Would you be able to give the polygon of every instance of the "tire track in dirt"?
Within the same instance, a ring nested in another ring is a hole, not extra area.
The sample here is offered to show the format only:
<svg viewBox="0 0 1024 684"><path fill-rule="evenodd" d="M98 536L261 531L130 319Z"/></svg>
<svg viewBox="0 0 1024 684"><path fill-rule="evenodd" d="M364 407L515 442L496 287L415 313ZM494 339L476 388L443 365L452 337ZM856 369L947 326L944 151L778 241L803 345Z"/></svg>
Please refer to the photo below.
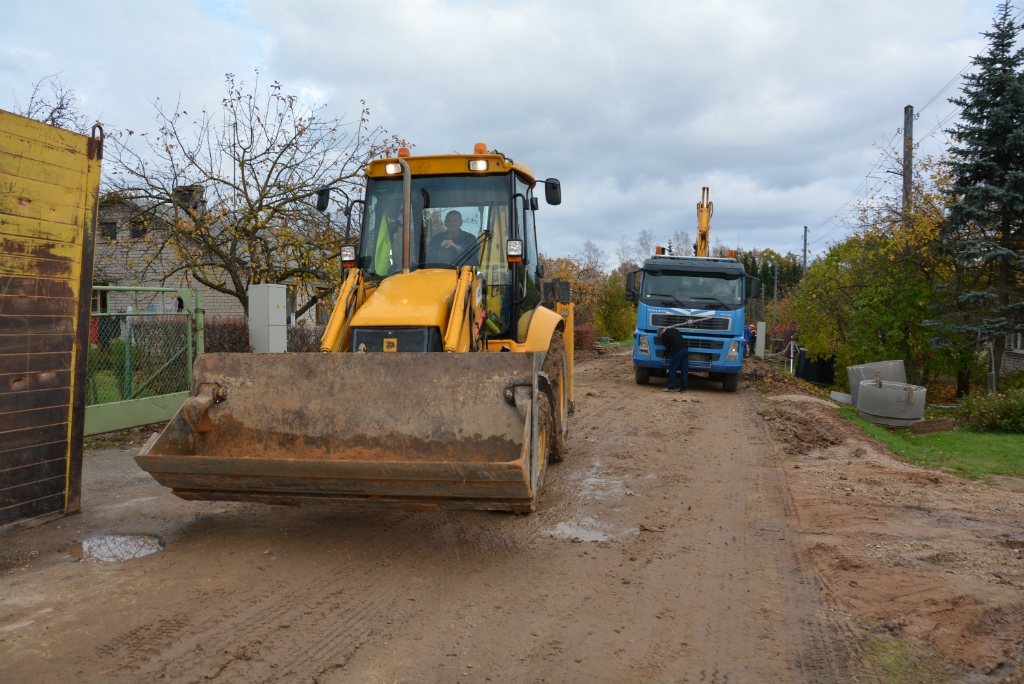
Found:
<svg viewBox="0 0 1024 684"><path fill-rule="evenodd" d="M104 681L164 681L287 682L491 682L834 681L843 679L842 622L817 602L817 581L801 564L786 476L747 397L695 379L687 396L663 393L664 378L636 386L628 357L604 358L580 364L566 462L550 466L540 508L532 515L445 511L410 513L383 509L277 508L255 505L184 504L144 480L132 496L152 496L154 523L168 530L164 552L105 571L64 564L69 582L44 584L45 570L16 591L46 590L81 614L97 637L85 650L66 630L48 632L62 641L44 642L34 625L15 640L0 643L0 670L11 679L40 666L17 655L48 649L47 678ZM87 582L111 578L110 591Z"/></svg>

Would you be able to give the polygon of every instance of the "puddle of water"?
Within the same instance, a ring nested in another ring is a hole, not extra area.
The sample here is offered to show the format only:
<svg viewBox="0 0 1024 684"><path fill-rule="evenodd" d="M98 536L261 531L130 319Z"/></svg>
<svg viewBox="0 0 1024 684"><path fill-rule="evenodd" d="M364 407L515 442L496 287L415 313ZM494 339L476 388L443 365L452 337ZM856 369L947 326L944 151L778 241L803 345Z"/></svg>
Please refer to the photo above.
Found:
<svg viewBox="0 0 1024 684"><path fill-rule="evenodd" d="M607 541L610 537L604 532L595 528L595 521L590 518L585 518L581 523L563 522L558 523L549 533L552 537L566 539L579 540L583 542L594 542Z"/></svg>
<svg viewBox="0 0 1024 684"><path fill-rule="evenodd" d="M581 492L584 499L596 499L601 500L621 497L625 492L625 487L622 479L602 476L602 462L596 458L594 462L588 470L581 483Z"/></svg>
<svg viewBox="0 0 1024 684"><path fill-rule="evenodd" d="M104 535L77 543L67 549L70 554L82 560L98 562L121 562L148 555L164 549L162 545L156 537L145 535Z"/></svg>

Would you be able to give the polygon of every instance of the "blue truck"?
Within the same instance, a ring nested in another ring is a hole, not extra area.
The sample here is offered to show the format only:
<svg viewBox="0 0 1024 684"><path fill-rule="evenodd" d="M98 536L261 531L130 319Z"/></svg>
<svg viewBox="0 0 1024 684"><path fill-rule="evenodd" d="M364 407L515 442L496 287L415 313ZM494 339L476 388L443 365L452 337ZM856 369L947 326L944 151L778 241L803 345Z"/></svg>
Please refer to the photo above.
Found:
<svg viewBox="0 0 1024 684"><path fill-rule="evenodd" d="M648 384L651 376L667 377L669 360L656 330L663 327L676 327L689 344L689 370L708 373L712 380L722 380L725 391L736 391L744 354L744 307L747 300L760 295L760 280L745 274L743 264L732 258L671 256L659 254L644 261L642 269L626 273L626 299L637 302L637 321L634 333L633 360L637 384Z"/></svg>

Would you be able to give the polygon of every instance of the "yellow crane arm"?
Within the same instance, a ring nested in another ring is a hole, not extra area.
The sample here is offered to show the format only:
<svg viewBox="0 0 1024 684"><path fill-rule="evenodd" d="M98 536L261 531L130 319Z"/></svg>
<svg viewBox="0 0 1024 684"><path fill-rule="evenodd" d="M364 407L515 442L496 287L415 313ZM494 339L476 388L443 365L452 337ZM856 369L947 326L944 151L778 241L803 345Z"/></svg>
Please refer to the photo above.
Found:
<svg viewBox="0 0 1024 684"><path fill-rule="evenodd" d="M695 256L701 257L705 257L709 256L709 244L710 222L713 212L713 204L709 199L709 187L705 186L702 189L702 197L701 202L697 204L698 224L696 251Z"/></svg>

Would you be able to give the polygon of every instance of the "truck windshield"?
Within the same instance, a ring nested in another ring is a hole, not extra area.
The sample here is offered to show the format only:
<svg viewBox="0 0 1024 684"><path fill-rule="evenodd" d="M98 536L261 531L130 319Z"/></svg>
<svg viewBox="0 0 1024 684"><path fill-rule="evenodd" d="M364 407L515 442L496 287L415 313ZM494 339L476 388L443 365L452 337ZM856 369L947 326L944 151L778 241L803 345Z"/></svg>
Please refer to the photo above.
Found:
<svg viewBox="0 0 1024 684"><path fill-rule="evenodd" d="M427 268L453 268L463 265L477 266L489 276L488 283L493 286L505 284L508 268L504 252L508 233L510 197L509 176L437 176L413 177L411 183L411 202L410 269ZM368 179L364 217L360 245L360 266L371 276L385 277L402 269L402 178ZM488 229L492 237L480 237Z"/></svg>
<svg viewBox="0 0 1024 684"><path fill-rule="evenodd" d="M641 300L648 304L705 309L736 309L743 304L743 278L741 273L714 273L668 270L644 271L641 295Z"/></svg>

